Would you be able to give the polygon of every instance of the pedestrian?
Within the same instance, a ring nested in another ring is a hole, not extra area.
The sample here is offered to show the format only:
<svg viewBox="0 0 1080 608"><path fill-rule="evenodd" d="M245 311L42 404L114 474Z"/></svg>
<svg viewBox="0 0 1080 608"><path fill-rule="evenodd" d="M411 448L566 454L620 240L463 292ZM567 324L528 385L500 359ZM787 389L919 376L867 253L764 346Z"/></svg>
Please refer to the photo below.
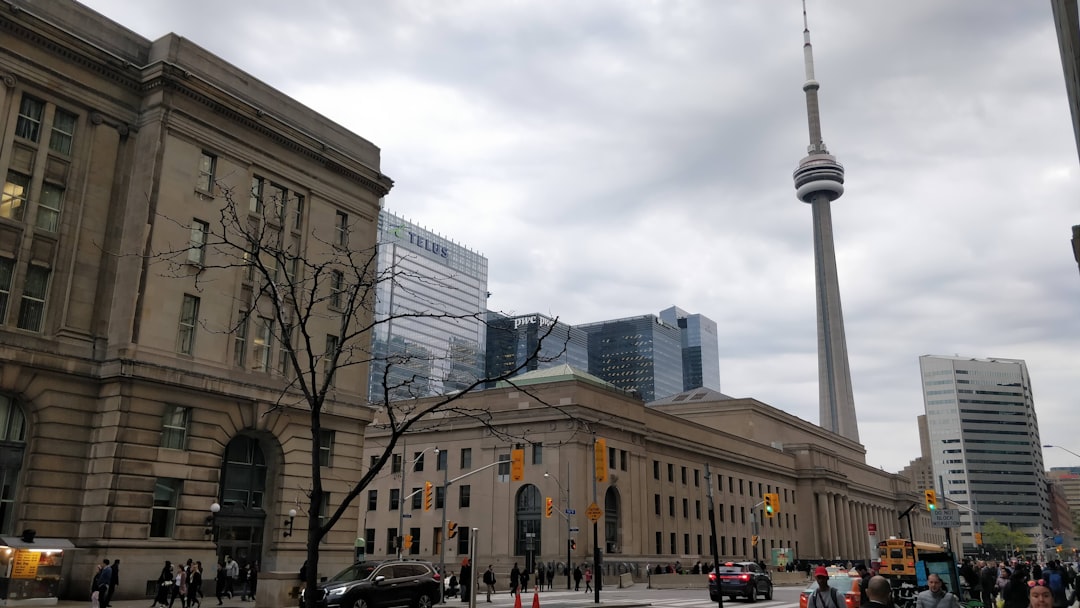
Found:
<svg viewBox="0 0 1080 608"><path fill-rule="evenodd" d="M120 560L116 558L111 565L112 571L109 583L108 594L105 605L107 607L111 605L111 600L119 583L119 566Z"/></svg>
<svg viewBox="0 0 1080 608"><path fill-rule="evenodd" d="M215 575L215 593L218 600L218 606L223 605L223 599L226 595L228 587L228 581L227 568L224 562L218 562Z"/></svg>
<svg viewBox="0 0 1080 608"><path fill-rule="evenodd" d="M516 596L520 595L519 587L521 579L521 572L518 563L515 562L510 573L510 591L511 595Z"/></svg>
<svg viewBox="0 0 1080 608"><path fill-rule="evenodd" d="M591 583L593 574L592 573L591 566L587 566L584 575L586 586L585 592L587 593L592 591L592 587Z"/></svg>
<svg viewBox="0 0 1080 608"><path fill-rule="evenodd" d="M530 573L527 567L522 571L521 575L520 586L522 590L527 593L528 591L528 586L530 578Z"/></svg>
<svg viewBox="0 0 1080 608"><path fill-rule="evenodd" d="M167 602L171 586L173 585L172 565L170 561L166 560L157 580L158 587L154 602L150 608L164 607Z"/></svg>
<svg viewBox="0 0 1080 608"><path fill-rule="evenodd" d="M1004 608L1028 608L1029 602L1029 590L1027 586L1028 579L1027 572L1023 566L1018 564L1015 567L1001 593Z"/></svg>
<svg viewBox="0 0 1080 608"><path fill-rule="evenodd" d="M98 604L99 608L107 608L109 597L109 589L112 579L112 570L109 559L104 559L102 563L102 567L97 576L95 586L98 593Z"/></svg>
<svg viewBox="0 0 1080 608"><path fill-rule="evenodd" d="M97 564L95 572L92 578L90 587L91 591L90 600L91 608L99 608L100 595L99 586L101 578L101 573L103 569L103 564Z"/></svg>
<svg viewBox="0 0 1080 608"><path fill-rule="evenodd" d="M994 608L995 602L997 579L997 571L996 562L980 562L980 568L979 573L981 594L980 598L985 608Z"/></svg>
<svg viewBox="0 0 1080 608"><path fill-rule="evenodd" d="M469 559L467 557L463 559L460 571L460 581L462 602L468 602L472 590L471 588L473 580L472 567Z"/></svg>
<svg viewBox="0 0 1080 608"><path fill-rule="evenodd" d="M1052 608L1055 604L1052 590L1044 579L1039 579L1029 582L1029 602L1030 608Z"/></svg>
<svg viewBox="0 0 1080 608"><path fill-rule="evenodd" d="M248 563L246 590L249 601L255 601L257 591L259 574L260 569L258 560Z"/></svg>
<svg viewBox="0 0 1080 608"><path fill-rule="evenodd" d="M234 597L235 586L239 578L240 572L239 564L228 555L226 555L225 562L227 579L226 580L226 591L229 598Z"/></svg>
<svg viewBox="0 0 1080 608"><path fill-rule="evenodd" d="M580 591L580 583L583 577L583 574L579 564L574 569L573 576L575 583L574 591Z"/></svg>
<svg viewBox="0 0 1080 608"><path fill-rule="evenodd" d="M812 591L808 600L808 608L845 608L846 605L842 591L828 585L829 575L827 569L823 566L818 566L813 573L818 586Z"/></svg>
<svg viewBox="0 0 1080 608"><path fill-rule="evenodd" d="M865 565L860 562L854 567L859 576L860 606L866 606L869 602L867 587L871 578Z"/></svg>
<svg viewBox="0 0 1080 608"><path fill-rule="evenodd" d="M202 581L201 562L197 562L192 565L187 574L188 579L187 584L187 604L188 608L196 607L201 605L199 597Z"/></svg>
<svg viewBox="0 0 1080 608"><path fill-rule="evenodd" d="M492 565L489 565L483 576L483 581L486 587L486 601L490 604L492 594L495 592L494 587L496 580Z"/></svg>
<svg viewBox="0 0 1080 608"><path fill-rule="evenodd" d="M940 576L935 573L930 573L927 578L928 589L921 592L917 595L916 602L916 608L961 608L959 600L956 595L945 590L943 582Z"/></svg>
<svg viewBox="0 0 1080 608"><path fill-rule="evenodd" d="M891 600L891 586L889 582L885 577L878 575L870 578L866 586L866 592L869 599L867 604L865 604L866 608L888 608Z"/></svg>
<svg viewBox="0 0 1080 608"><path fill-rule="evenodd" d="M555 574L555 569L553 564L549 563L547 570L547 582L546 580L548 590L550 591L553 589L553 585Z"/></svg>
<svg viewBox="0 0 1080 608"><path fill-rule="evenodd" d="M181 608L187 608L187 573L182 565L177 565L173 577L173 584L170 590L170 596L168 608L172 608L176 599L180 598L181 604Z"/></svg>

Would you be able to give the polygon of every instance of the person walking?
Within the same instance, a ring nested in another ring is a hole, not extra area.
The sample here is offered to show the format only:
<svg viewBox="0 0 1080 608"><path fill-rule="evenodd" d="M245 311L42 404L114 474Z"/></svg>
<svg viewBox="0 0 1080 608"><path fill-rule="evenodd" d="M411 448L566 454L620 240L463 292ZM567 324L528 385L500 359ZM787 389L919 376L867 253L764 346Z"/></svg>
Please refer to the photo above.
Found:
<svg viewBox="0 0 1080 608"><path fill-rule="evenodd" d="M226 591L229 598L234 597L235 586L239 578L240 570L238 563L227 554L225 560L226 573L227 577L226 582Z"/></svg>
<svg viewBox="0 0 1080 608"><path fill-rule="evenodd" d="M215 592L218 602L218 606L223 605L223 598L226 596L228 587L228 581L227 568L224 562L218 562L215 575Z"/></svg>
<svg viewBox="0 0 1080 608"><path fill-rule="evenodd" d="M591 584L593 575L592 573L591 566L587 566L584 574L584 578L586 585L585 593L588 593L592 591L592 586Z"/></svg>
<svg viewBox="0 0 1080 608"><path fill-rule="evenodd" d="M483 576L483 581L486 588L486 601L490 604L492 594L495 592L494 587L496 581L492 565L489 565Z"/></svg>
<svg viewBox="0 0 1080 608"><path fill-rule="evenodd" d="M916 608L961 608L959 600L956 595L945 590L943 582L940 576L935 573L930 573L927 578L928 589L921 592L917 595L916 602Z"/></svg>
<svg viewBox="0 0 1080 608"><path fill-rule="evenodd" d="M546 582L548 590L550 591L553 589L553 585L555 574L555 570L554 565L549 563L547 570Z"/></svg>
<svg viewBox="0 0 1080 608"><path fill-rule="evenodd" d="M201 606L199 597L202 581L201 563L197 562L190 567L187 573L188 580L187 583L187 607L190 608Z"/></svg>
<svg viewBox="0 0 1080 608"><path fill-rule="evenodd" d="M580 565L574 567L573 576L575 584L574 591L580 591L580 585L583 575Z"/></svg>
<svg viewBox="0 0 1080 608"><path fill-rule="evenodd" d="M870 578L866 585L866 592L868 597L868 601L864 608L888 608L891 597L891 585L885 577L878 575Z"/></svg>
<svg viewBox="0 0 1080 608"><path fill-rule="evenodd" d="M108 587L108 594L105 605L108 608L111 604L111 600L119 583L119 566L120 560L116 558L111 565L112 571Z"/></svg>
<svg viewBox="0 0 1080 608"><path fill-rule="evenodd" d="M172 608L176 599L180 597L181 603L181 608L186 608L187 586L187 574L182 565L177 565L173 577L173 584L170 588L170 595L168 608Z"/></svg>
<svg viewBox="0 0 1080 608"><path fill-rule="evenodd" d="M520 594L519 587L521 579L521 572L518 563L515 562L510 573L510 594L516 596Z"/></svg>
<svg viewBox="0 0 1080 608"><path fill-rule="evenodd" d="M473 579L472 568L470 560L466 557L462 562L460 573L461 599L462 602L468 602L470 596Z"/></svg>
<svg viewBox="0 0 1080 608"><path fill-rule="evenodd" d="M109 589L112 579L112 570L109 559L104 559L102 565L101 569L97 574L95 582L95 589L98 593L98 604L99 608L106 608L108 604L109 594Z"/></svg>
<svg viewBox="0 0 1080 608"><path fill-rule="evenodd" d="M172 565L170 561L166 560L157 580L158 585L157 590L152 608L164 607L167 603L171 586L173 585Z"/></svg>

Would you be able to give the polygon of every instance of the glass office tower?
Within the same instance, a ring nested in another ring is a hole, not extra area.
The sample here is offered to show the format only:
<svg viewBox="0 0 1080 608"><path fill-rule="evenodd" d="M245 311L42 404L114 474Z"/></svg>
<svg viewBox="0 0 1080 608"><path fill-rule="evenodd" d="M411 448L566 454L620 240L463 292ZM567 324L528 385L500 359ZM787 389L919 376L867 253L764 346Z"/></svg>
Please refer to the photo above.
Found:
<svg viewBox="0 0 1080 608"><path fill-rule="evenodd" d="M719 354L716 322L703 315L689 313L675 306L659 312L660 319L670 325L675 325L680 329L681 339L683 374L683 391L702 387L720 391Z"/></svg>
<svg viewBox="0 0 1080 608"><path fill-rule="evenodd" d="M379 238L378 271L383 278L376 292L375 316L377 324L373 333L373 362L370 368L369 400L382 403L387 390L391 400L438 395L462 389L484 376L484 347L486 339L484 316L486 310L488 261L485 257L440 235L384 210L379 214Z"/></svg>
<svg viewBox="0 0 1080 608"><path fill-rule="evenodd" d="M682 348L680 330L677 326L666 323L653 314L634 317L599 322L576 326L587 333L589 367L588 372L622 389L635 392L646 402L676 394L683 390Z"/></svg>
<svg viewBox="0 0 1080 608"><path fill-rule="evenodd" d="M521 366L519 373L566 364L583 371L588 371L588 345L585 331L540 314L508 316L492 312L489 317L486 346L486 376L499 377ZM539 347L538 356L532 357Z"/></svg>

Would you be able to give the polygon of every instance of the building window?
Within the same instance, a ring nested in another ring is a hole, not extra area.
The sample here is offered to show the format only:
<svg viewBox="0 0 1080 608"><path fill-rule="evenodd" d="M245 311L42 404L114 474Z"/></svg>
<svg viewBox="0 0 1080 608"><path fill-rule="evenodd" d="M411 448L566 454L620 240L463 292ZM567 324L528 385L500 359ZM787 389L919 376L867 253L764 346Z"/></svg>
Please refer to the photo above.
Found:
<svg viewBox="0 0 1080 608"><path fill-rule="evenodd" d="M279 374L286 377L290 377L291 363L291 347L295 342L296 327L291 323L283 326L281 333L281 338L278 342L278 348L279 354L277 362L277 370Z"/></svg>
<svg viewBox="0 0 1080 608"><path fill-rule="evenodd" d="M276 184L270 184L270 200L274 207L273 220L283 226L287 219L287 202L288 190Z"/></svg>
<svg viewBox="0 0 1080 608"><path fill-rule="evenodd" d="M320 429L320 448L319 457L320 465L324 467L333 467L333 449L336 437L334 430Z"/></svg>
<svg viewBox="0 0 1080 608"><path fill-rule="evenodd" d="M695 500L695 515L696 519L700 520L701 518L701 501L699 500Z"/></svg>
<svg viewBox="0 0 1080 608"><path fill-rule="evenodd" d="M700 472L698 469L694 469L693 473L694 485L695 487L699 487L700 481Z"/></svg>
<svg viewBox="0 0 1080 608"><path fill-rule="evenodd" d="M161 448L182 450L186 448L186 441L190 420L190 408L175 405L167 405L163 423L163 428L161 440Z"/></svg>
<svg viewBox="0 0 1080 608"><path fill-rule="evenodd" d="M729 493L733 493L733 478L729 476L728 480L729 482Z"/></svg>
<svg viewBox="0 0 1080 608"><path fill-rule="evenodd" d="M58 228L64 194L64 188L50 183L44 183L40 193L36 215L36 226L40 229L50 232L56 232Z"/></svg>
<svg viewBox="0 0 1080 608"><path fill-rule="evenodd" d="M703 553L703 538L701 534L697 534L696 537L696 548L699 555Z"/></svg>
<svg viewBox="0 0 1080 608"><path fill-rule="evenodd" d="M435 508L440 509L445 508L445 487L441 486L437 486L435 489Z"/></svg>
<svg viewBox="0 0 1080 608"><path fill-rule="evenodd" d="M327 335L325 341L325 351L323 357L323 371L324 375L328 376L328 384L333 384L333 378L329 377L334 372L335 366L334 360L339 350L339 337L336 335Z"/></svg>
<svg viewBox="0 0 1080 608"><path fill-rule="evenodd" d="M724 505L719 503L717 511L719 518L720 523L725 521L725 517L724 512L725 514Z"/></svg>
<svg viewBox="0 0 1080 608"><path fill-rule="evenodd" d="M14 260L6 257L0 257L0 325L5 322L10 295L10 291L14 270Z"/></svg>
<svg viewBox="0 0 1080 608"><path fill-rule="evenodd" d="M347 214L340 211L336 211L335 233L336 231L334 243L340 247L348 247L349 223L349 219Z"/></svg>
<svg viewBox="0 0 1080 608"><path fill-rule="evenodd" d="M459 508L466 508L470 507L471 499L471 485L463 485L459 487Z"/></svg>
<svg viewBox="0 0 1080 608"><path fill-rule="evenodd" d="M687 498L682 498L682 515L684 519L689 518L689 502Z"/></svg>
<svg viewBox="0 0 1080 608"><path fill-rule="evenodd" d="M744 506L740 506L740 521L741 525L746 523L746 509Z"/></svg>
<svg viewBox="0 0 1080 608"><path fill-rule="evenodd" d="M675 496L669 496L668 498L669 516L674 517L675 515Z"/></svg>
<svg viewBox="0 0 1080 608"><path fill-rule="evenodd" d="M543 443L532 443L532 465L539 465L543 464Z"/></svg>
<svg viewBox="0 0 1080 608"><path fill-rule="evenodd" d="M206 246L208 238L209 227L209 223L193 218L190 229L190 239L188 253L188 262L199 266L203 266L205 262Z"/></svg>
<svg viewBox="0 0 1080 608"><path fill-rule="evenodd" d="M668 482L674 482L674 465L671 463L667 463L667 478Z"/></svg>
<svg viewBox="0 0 1080 608"><path fill-rule="evenodd" d="M263 192L265 183L264 179L258 176L253 176L251 186L251 193L249 201L249 211L256 214L263 214Z"/></svg>
<svg viewBox="0 0 1080 608"><path fill-rule="evenodd" d="M203 151L200 155L198 170L199 172L196 185L196 189L205 193L212 193L215 181L216 165L217 157L207 152Z"/></svg>
<svg viewBox="0 0 1080 608"><path fill-rule="evenodd" d="M297 194L295 197L295 204L293 216L294 218L293 229L298 232L301 231L303 224L303 217L305 205L305 196Z"/></svg>
<svg viewBox="0 0 1080 608"><path fill-rule="evenodd" d="M193 351L195 335L195 331L198 315L198 311L200 302L200 298L184 293L180 315L176 349L179 353L191 355Z"/></svg>
<svg viewBox="0 0 1080 608"><path fill-rule="evenodd" d="M457 555L467 555L469 552L470 532L470 528L466 526L459 526L457 537Z"/></svg>
<svg viewBox="0 0 1080 608"><path fill-rule="evenodd" d="M744 480L740 479L739 480L739 494L742 495L744 494Z"/></svg>
<svg viewBox="0 0 1080 608"><path fill-rule="evenodd" d="M412 537L412 542L410 547L409 554L420 554L420 528L410 528L410 534Z"/></svg>
<svg viewBox="0 0 1080 608"><path fill-rule="evenodd" d="M655 480L660 480L660 464L658 460L653 460L653 476Z"/></svg>
<svg viewBox="0 0 1080 608"><path fill-rule="evenodd" d="M440 471L447 470L448 464L448 450L439 450L436 456L436 471Z"/></svg>
<svg viewBox="0 0 1080 608"><path fill-rule="evenodd" d="M51 135L49 145L50 149L64 155L71 155L73 137L77 121L77 116L61 109L57 109L54 115Z"/></svg>
<svg viewBox="0 0 1080 608"><path fill-rule="evenodd" d="M414 452L413 464L413 472L422 472L424 469L424 452Z"/></svg>
<svg viewBox="0 0 1080 608"><path fill-rule="evenodd" d="M339 309L342 307L342 302L344 286L344 273L339 270L332 270L330 278L330 308Z"/></svg>
<svg viewBox="0 0 1080 608"><path fill-rule="evenodd" d="M624 471L628 470L628 450L620 450L620 470Z"/></svg>
<svg viewBox="0 0 1080 608"><path fill-rule="evenodd" d="M505 482L509 481L510 469L510 454L500 454L498 457L499 464L497 466L497 481L501 482Z"/></svg>
<svg viewBox="0 0 1080 608"><path fill-rule="evenodd" d="M675 532L671 532L669 535L669 540L670 554L675 555L677 552L677 536Z"/></svg>
<svg viewBox="0 0 1080 608"><path fill-rule="evenodd" d="M18 328L36 332L40 332L43 319L50 272L48 268L32 265L27 269L17 324Z"/></svg>
<svg viewBox="0 0 1080 608"><path fill-rule="evenodd" d="M655 551L658 555L663 553L662 548L662 532L657 531L655 534Z"/></svg>
<svg viewBox="0 0 1080 608"><path fill-rule="evenodd" d="M686 486L688 480L687 469L684 465L682 468L681 466L681 483Z"/></svg>
<svg viewBox="0 0 1080 608"><path fill-rule="evenodd" d="M399 489L394 488L390 490L389 499L389 511L395 511L399 510L401 506L400 502L400 498L401 498Z"/></svg>
<svg viewBox="0 0 1080 608"><path fill-rule="evenodd" d="M472 467L471 448L462 448L460 454L460 466L461 470L466 471L470 470Z"/></svg>
<svg viewBox="0 0 1080 608"><path fill-rule="evenodd" d="M368 490L367 505L367 511L375 511L377 508L378 490Z"/></svg>
<svg viewBox="0 0 1080 608"><path fill-rule="evenodd" d="M38 100L24 94L21 100L19 112L16 125L16 136L35 142L39 141L41 125L45 106L44 102Z"/></svg>
<svg viewBox="0 0 1080 608"><path fill-rule="evenodd" d="M617 449L613 447L608 447L608 468L613 469L617 469Z"/></svg>
<svg viewBox="0 0 1080 608"><path fill-rule="evenodd" d="M387 533L387 553L391 553L395 551L397 546L398 540L397 528L388 528Z"/></svg>
<svg viewBox="0 0 1080 608"><path fill-rule="evenodd" d="M727 553L727 537L721 537L720 539L721 543L720 554L722 555L726 555Z"/></svg>
<svg viewBox="0 0 1080 608"><path fill-rule="evenodd" d="M273 320L265 317L259 317L256 322L256 332L253 341L254 370L267 372L270 368L270 363L272 348L272 340Z"/></svg>
<svg viewBox="0 0 1080 608"><path fill-rule="evenodd" d="M414 510L420 510L422 507L422 488L418 487L413 487L410 495L411 497L411 508Z"/></svg>
<svg viewBox="0 0 1080 608"><path fill-rule="evenodd" d="M30 178L25 175L8 170L0 205L0 217L22 222L28 202Z"/></svg>
<svg viewBox="0 0 1080 608"><path fill-rule="evenodd" d="M150 529L150 537L159 538L170 538L174 535L176 513L182 481L178 479L168 478L158 478L155 483L153 507Z"/></svg>
<svg viewBox="0 0 1080 608"><path fill-rule="evenodd" d="M685 554L690 554L690 537L688 533L684 533L683 538L683 549Z"/></svg>
<svg viewBox="0 0 1080 608"><path fill-rule="evenodd" d="M661 498L660 494L654 494L654 511L657 516L661 515Z"/></svg>
<svg viewBox="0 0 1080 608"><path fill-rule="evenodd" d="M394 474L402 472L402 455L398 454L393 454L391 460L391 473Z"/></svg>
<svg viewBox="0 0 1080 608"><path fill-rule="evenodd" d="M234 365L242 367L244 366L246 358L247 334L248 332L249 318L246 312L241 311L240 316L241 317L234 334Z"/></svg>

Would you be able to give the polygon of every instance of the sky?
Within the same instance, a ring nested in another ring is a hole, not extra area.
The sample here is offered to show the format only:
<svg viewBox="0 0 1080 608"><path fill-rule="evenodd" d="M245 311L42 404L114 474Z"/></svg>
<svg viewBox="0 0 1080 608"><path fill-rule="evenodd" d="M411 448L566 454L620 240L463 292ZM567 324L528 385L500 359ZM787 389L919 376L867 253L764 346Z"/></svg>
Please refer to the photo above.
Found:
<svg viewBox="0 0 1080 608"><path fill-rule="evenodd" d="M174 31L381 147L383 171L397 182L384 204L392 211L483 254L489 259L489 309L515 314L544 313L574 324L653 313L674 305L717 321L722 391L736 397L752 397L816 424L818 416L816 323L810 206L796 200L791 175L809 143L804 93L802 9L798 0L465 0L329 1L85 0L85 4L151 40ZM1080 466L1080 410L1080 274L1070 248L1070 226L1080 223L1080 170L1049 1L995 2L981 0L807 1L825 143L846 169L845 195L832 204L835 245L858 421L869 464L895 473L920 454L916 418L924 411L917 357L928 354L1026 359L1044 443L1064 447L1045 449L1046 466Z"/></svg>

